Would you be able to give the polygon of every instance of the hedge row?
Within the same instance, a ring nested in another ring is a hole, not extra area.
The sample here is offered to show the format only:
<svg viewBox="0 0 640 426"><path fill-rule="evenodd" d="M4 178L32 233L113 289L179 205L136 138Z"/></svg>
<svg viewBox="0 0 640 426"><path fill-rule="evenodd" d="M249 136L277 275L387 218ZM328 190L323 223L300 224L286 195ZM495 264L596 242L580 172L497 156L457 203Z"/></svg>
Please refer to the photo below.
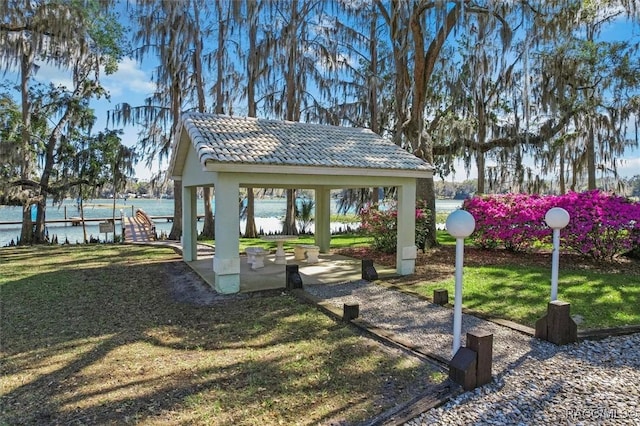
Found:
<svg viewBox="0 0 640 426"><path fill-rule="evenodd" d="M550 241L552 232L544 220L546 212L553 207L562 207L570 214L569 224L560 233L562 247L598 259L610 259L640 246L640 203L609 193L595 190L581 193L574 192L557 196L546 196L522 194L510 194L479 196L465 201L462 208L471 213L476 221L476 229L471 238L477 244L483 247L494 247L501 246L514 251L528 251Z"/></svg>

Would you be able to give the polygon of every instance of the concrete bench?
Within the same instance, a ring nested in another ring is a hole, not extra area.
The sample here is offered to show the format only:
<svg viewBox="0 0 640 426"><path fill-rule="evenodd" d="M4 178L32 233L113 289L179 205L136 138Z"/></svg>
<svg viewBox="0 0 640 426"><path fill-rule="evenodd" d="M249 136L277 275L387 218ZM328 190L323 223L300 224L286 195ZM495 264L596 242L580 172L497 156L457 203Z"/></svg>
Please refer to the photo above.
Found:
<svg viewBox="0 0 640 426"><path fill-rule="evenodd" d="M261 247L252 246L245 249L245 253L247 254L247 262L251 265L251 269L256 269L264 267L264 257L269 252Z"/></svg>
<svg viewBox="0 0 640 426"><path fill-rule="evenodd" d="M296 260L304 260L306 257L307 263L318 263L319 247L314 245L299 244L299 245L294 246L294 255Z"/></svg>

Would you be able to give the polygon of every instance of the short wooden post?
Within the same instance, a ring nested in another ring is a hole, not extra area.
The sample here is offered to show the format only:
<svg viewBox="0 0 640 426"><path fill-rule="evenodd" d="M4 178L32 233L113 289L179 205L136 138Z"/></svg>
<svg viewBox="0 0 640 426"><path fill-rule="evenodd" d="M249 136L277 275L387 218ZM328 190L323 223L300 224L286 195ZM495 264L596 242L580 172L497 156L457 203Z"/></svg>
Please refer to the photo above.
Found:
<svg viewBox="0 0 640 426"><path fill-rule="evenodd" d="M460 347L449 364L449 378L453 381L463 386L464 390L470 390L476 388L477 380L476 374L477 370L477 353L469 348Z"/></svg>
<svg viewBox="0 0 640 426"><path fill-rule="evenodd" d="M303 284L302 279L299 273L298 265L286 265L286 290L299 289L303 289Z"/></svg>
<svg viewBox="0 0 640 426"><path fill-rule="evenodd" d="M492 357L493 333L477 332L475 333L467 333L467 342L466 347L460 347L449 364L449 378L453 381L463 386L464 390L471 390L477 387L490 383L492 380Z"/></svg>
<svg viewBox="0 0 640 426"><path fill-rule="evenodd" d="M361 276L363 280L374 281L378 279L378 275L373 263L373 260L369 259L363 259L361 266Z"/></svg>
<svg viewBox="0 0 640 426"><path fill-rule="evenodd" d="M343 321L350 321L350 320L358 318L359 314L359 304L355 303L344 303L343 308L343 318L342 316Z"/></svg>
<svg viewBox="0 0 640 426"><path fill-rule="evenodd" d="M562 345L577 342L577 325L570 316L570 303L555 300L548 303L547 314L538 320L535 325L535 337L548 341L557 345Z"/></svg>
<svg viewBox="0 0 640 426"><path fill-rule="evenodd" d="M448 290L444 289L435 289L433 292L433 303L436 304L440 305L444 305L448 304Z"/></svg>
<svg viewBox="0 0 640 426"><path fill-rule="evenodd" d="M493 334L486 332L477 332L473 333L467 333L467 342L466 346L477 354L476 386L482 386L491 382L492 380L492 358Z"/></svg>

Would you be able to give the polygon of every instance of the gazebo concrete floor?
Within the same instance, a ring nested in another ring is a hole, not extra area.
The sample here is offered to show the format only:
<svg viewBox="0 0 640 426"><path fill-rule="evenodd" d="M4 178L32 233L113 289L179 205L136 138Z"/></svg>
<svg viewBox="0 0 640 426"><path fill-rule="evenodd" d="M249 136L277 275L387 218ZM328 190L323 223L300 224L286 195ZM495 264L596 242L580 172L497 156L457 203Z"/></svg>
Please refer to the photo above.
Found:
<svg viewBox="0 0 640 426"><path fill-rule="evenodd" d="M309 264L305 261L295 261L293 254L287 253L287 265L297 264L304 285L342 283L361 279L361 260L333 254L319 254L319 263ZM274 263L275 255L271 254L265 257L263 268L252 270L247 262L247 257L241 254L240 259L241 270L240 275L240 292L242 293L285 288L286 284L285 271L285 265ZM212 260L211 256L186 263L213 288L215 283ZM375 268L380 278L397 275L395 268L386 267L375 264Z"/></svg>

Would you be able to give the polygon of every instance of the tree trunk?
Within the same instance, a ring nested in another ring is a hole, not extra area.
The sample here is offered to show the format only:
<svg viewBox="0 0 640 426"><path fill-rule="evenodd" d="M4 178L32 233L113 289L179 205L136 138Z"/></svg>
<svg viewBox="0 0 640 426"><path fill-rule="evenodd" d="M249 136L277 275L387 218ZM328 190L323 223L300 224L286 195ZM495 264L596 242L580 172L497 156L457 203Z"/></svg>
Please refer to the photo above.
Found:
<svg viewBox="0 0 640 426"><path fill-rule="evenodd" d="M88 243L86 228L86 225L84 219L84 210L83 197L80 197L80 215L83 232L83 243L86 244ZM81 191L81 186L80 189Z"/></svg>
<svg viewBox="0 0 640 426"><path fill-rule="evenodd" d="M255 99L255 93L259 75L259 65L260 53L257 48L258 18L257 4L255 0L247 0L247 13L249 48L246 68L248 81L247 82L247 95L248 117L257 117L257 107ZM247 188L247 216L244 238L256 238L258 235L255 222L255 200L253 188Z"/></svg>
<svg viewBox="0 0 640 426"><path fill-rule="evenodd" d="M203 187L204 207L204 220L203 229L200 236L207 238L215 239L215 219L213 215L212 204L212 187Z"/></svg>
<svg viewBox="0 0 640 426"><path fill-rule="evenodd" d="M560 149L559 162L559 186L560 186L559 190L561 195L567 194L566 193L565 170L565 152L564 145L562 145Z"/></svg>
<svg viewBox="0 0 640 426"><path fill-rule="evenodd" d="M586 149L587 159L588 186L588 190L594 190L597 188L596 183L596 177L595 154L595 137L592 123L589 123L589 132Z"/></svg>
<svg viewBox="0 0 640 426"><path fill-rule="evenodd" d="M285 78L285 86L286 120L297 122L300 118L300 109L297 97L298 93L298 74L299 70L297 69L298 47L297 31L299 20L298 0L291 0L290 8L291 12L290 20L288 24L288 51L287 66ZM295 203L296 189L286 189L286 208L285 219L283 225L283 233L290 235L298 235L295 218Z"/></svg>
<svg viewBox="0 0 640 426"><path fill-rule="evenodd" d="M31 73L32 55L23 54L21 58L21 98L22 108L21 151L22 149L21 179L26 180L31 178L32 157L31 148L31 136L30 132L31 128L30 101L28 89L28 84ZM31 202L29 195L26 200L23 200L23 217L20 241L20 245L29 245L33 243L33 226L31 218ZM23 186L23 191L31 192L31 190Z"/></svg>
<svg viewBox="0 0 640 426"><path fill-rule="evenodd" d="M115 172L114 174L113 193L112 218L113 228L113 242L115 245L116 241L116 226L115 213L116 207L117 193L116 188L117 188L116 184L117 180ZM124 237L123 235L122 241L124 241Z"/></svg>
<svg viewBox="0 0 640 426"><path fill-rule="evenodd" d="M22 225L19 245L31 245L33 242L33 224L31 214L31 205L33 205L26 201L23 205Z"/></svg>
<svg viewBox="0 0 640 426"><path fill-rule="evenodd" d="M479 149L476 153L476 157L477 175L478 173L477 180L477 194L479 195L485 193L485 160L484 153Z"/></svg>
<svg viewBox="0 0 640 426"><path fill-rule="evenodd" d="M411 106L409 113L409 121L402 127L402 131L410 142L414 151L428 163L433 164L433 147L432 142L423 137L424 121L424 108L427 96L428 83L431 77L442 47L455 25L459 14L457 4L448 11L443 23L426 49L422 25L423 21L421 13L417 13L420 9L415 9L409 20L409 23L414 49L413 85L405 81L402 87L402 92L407 88L412 87ZM436 233L435 186L433 177L417 180L417 199L425 201L431 217L429 225L430 230L425 241L425 248L435 247L437 243ZM401 94L403 98L407 96Z"/></svg>
<svg viewBox="0 0 640 426"><path fill-rule="evenodd" d="M417 199L426 201L426 205L430 213L430 231L425 240L425 249L435 247L437 246L436 229L436 223L435 186L433 177L429 178L419 178L416 182L416 193Z"/></svg>
<svg viewBox="0 0 640 426"><path fill-rule="evenodd" d="M487 125L485 95L483 94L476 94L475 99L475 104L478 127L476 138L478 148L476 152L477 180L477 194L484 194L485 190L485 154L481 148L486 142ZM481 91L484 92L484 88L481 88Z"/></svg>
<svg viewBox="0 0 640 426"><path fill-rule="evenodd" d="M371 200L371 204L374 205L375 205L379 204L380 200L379 199L379 193L380 189L379 187L376 187L372 188Z"/></svg>
<svg viewBox="0 0 640 426"><path fill-rule="evenodd" d="M202 113L206 113L206 98L204 90L204 74L202 64L203 39L201 38L199 6L195 1L193 5L194 17L194 32L197 36L194 41L195 51L193 57L193 62L195 77L197 83L195 88L197 93L198 105L198 111ZM201 237L215 239L215 219L213 213L211 200L212 198L212 191L211 187L203 187L204 207L204 222ZM221 16L219 20L219 25L223 27ZM217 2L218 9L220 9L220 2ZM220 68L223 62L218 62ZM216 84L220 85L222 84L219 80ZM216 112L218 112L218 106L216 106Z"/></svg>
<svg viewBox="0 0 640 426"><path fill-rule="evenodd" d="M173 220L172 227L169 234L168 239L173 240L179 240L182 235L182 185L180 181L174 181L174 216Z"/></svg>
<svg viewBox="0 0 640 426"><path fill-rule="evenodd" d="M378 43L377 30L377 16L374 12L371 16L369 39L369 52L371 57L369 83L369 95L368 100L371 129L375 134L380 134L378 98L378 72L377 47ZM371 204L376 206L379 202L379 187L373 187L371 195Z"/></svg>
<svg viewBox="0 0 640 426"><path fill-rule="evenodd" d="M295 211L295 205L296 193L295 189L287 189L286 192L287 204L284 223L283 224L283 234L288 235L297 235L298 233L295 218L296 220Z"/></svg>
<svg viewBox="0 0 640 426"><path fill-rule="evenodd" d="M46 237L46 227L45 223L46 217L46 205L47 199L44 193L36 205L37 209L36 223L34 224L33 231L33 243L40 244L47 242Z"/></svg>
<svg viewBox="0 0 640 426"><path fill-rule="evenodd" d="M253 188L248 187L247 190L247 214L246 225L245 229L244 238L258 238L258 233L256 228L255 219L255 200Z"/></svg>

